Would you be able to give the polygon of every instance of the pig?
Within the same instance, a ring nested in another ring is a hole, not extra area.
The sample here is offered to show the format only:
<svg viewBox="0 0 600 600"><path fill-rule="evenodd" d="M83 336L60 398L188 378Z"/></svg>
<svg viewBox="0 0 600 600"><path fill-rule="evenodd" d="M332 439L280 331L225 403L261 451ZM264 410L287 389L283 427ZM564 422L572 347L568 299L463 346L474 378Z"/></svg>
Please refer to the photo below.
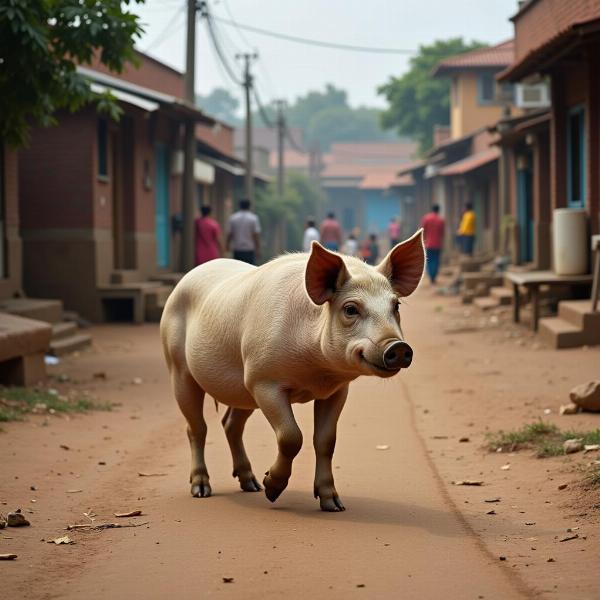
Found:
<svg viewBox="0 0 600 600"><path fill-rule="evenodd" d="M338 420L348 393L349 383L363 374L389 378L410 365L414 352L404 340L400 322L400 298L413 293L422 278L425 260L422 229L392 249L378 266L370 266L358 258L340 255L313 241L310 253L286 254L258 267L230 259L216 259L195 268L183 277L167 300L160 325L161 339L176 400L186 420L192 459L190 479L192 497L207 497L212 494L204 454L207 427L203 414L205 393L227 408L222 421L233 459L233 477L237 477L242 490L255 493L262 489L254 474L242 440L245 423L256 408L261 410L276 434L278 454L263 481L266 497L273 503L287 487L293 460L302 447L303 437L292 411L292 404L314 401L314 448L316 455L314 493L322 510L334 512L346 510L335 488L332 466Z"/></svg>

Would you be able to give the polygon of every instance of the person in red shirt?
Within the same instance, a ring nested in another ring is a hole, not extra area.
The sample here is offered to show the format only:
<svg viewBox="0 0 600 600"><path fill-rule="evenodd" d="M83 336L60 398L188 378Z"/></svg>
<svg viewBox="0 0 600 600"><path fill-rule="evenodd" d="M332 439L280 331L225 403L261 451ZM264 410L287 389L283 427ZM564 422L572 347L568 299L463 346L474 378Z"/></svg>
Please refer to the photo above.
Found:
<svg viewBox="0 0 600 600"><path fill-rule="evenodd" d="M443 218L439 216L440 206L434 203L430 212L425 215L421 221L421 225L424 230L424 234L427 260L427 272L432 284L435 284L438 274L444 237L445 222Z"/></svg>
<svg viewBox="0 0 600 600"><path fill-rule="evenodd" d="M195 220L195 252L196 266L214 259L219 258L222 254L221 229L217 221L210 217L212 207L203 205L201 208L201 216Z"/></svg>
<svg viewBox="0 0 600 600"><path fill-rule="evenodd" d="M320 227L320 240L324 247L333 251L338 251L341 246L342 240L342 229L333 212L329 212L326 219L323 220Z"/></svg>

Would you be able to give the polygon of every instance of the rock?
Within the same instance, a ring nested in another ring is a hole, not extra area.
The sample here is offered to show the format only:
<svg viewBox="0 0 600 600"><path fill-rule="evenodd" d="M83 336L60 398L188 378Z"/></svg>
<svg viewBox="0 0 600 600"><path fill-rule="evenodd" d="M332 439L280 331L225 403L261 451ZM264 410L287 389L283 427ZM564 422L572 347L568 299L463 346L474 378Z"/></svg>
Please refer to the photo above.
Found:
<svg viewBox="0 0 600 600"><path fill-rule="evenodd" d="M563 444L563 448L566 454L576 453L583 450L583 444L581 439L568 439Z"/></svg>
<svg viewBox="0 0 600 600"><path fill-rule="evenodd" d="M9 553L11 554L0 554L0 560L14 560L19 556L16 554Z"/></svg>
<svg viewBox="0 0 600 600"><path fill-rule="evenodd" d="M0 515L0 530L5 528L6 526L6 521L2 515Z"/></svg>
<svg viewBox="0 0 600 600"><path fill-rule="evenodd" d="M570 392L569 396L571 401L583 409L590 411L596 411L600 412L600 380L594 380L587 383L576 386Z"/></svg>
<svg viewBox="0 0 600 600"><path fill-rule="evenodd" d="M15 512L9 512L7 516L7 525L10 527L14 527L29 526L30 523L21 512L18 508Z"/></svg>
<svg viewBox="0 0 600 600"><path fill-rule="evenodd" d="M569 415L576 414L579 410L578 404L570 403L569 404L561 405L559 411L560 415Z"/></svg>
<svg viewBox="0 0 600 600"><path fill-rule="evenodd" d="M562 484L558 485L558 490L563 490L567 488L568 486L567 482Z"/></svg>

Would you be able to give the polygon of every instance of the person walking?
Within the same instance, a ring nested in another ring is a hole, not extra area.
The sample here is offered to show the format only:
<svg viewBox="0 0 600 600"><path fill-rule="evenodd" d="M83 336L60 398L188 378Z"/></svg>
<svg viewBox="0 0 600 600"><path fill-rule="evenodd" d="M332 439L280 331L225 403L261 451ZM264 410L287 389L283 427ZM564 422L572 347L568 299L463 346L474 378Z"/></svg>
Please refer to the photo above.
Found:
<svg viewBox="0 0 600 600"><path fill-rule="evenodd" d="M250 201L247 199L241 199L239 205L239 210L230 216L228 223L227 248L233 251L233 258L254 265L260 256L260 238L261 228L258 216L250 210Z"/></svg>
<svg viewBox="0 0 600 600"><path fill-rule="evenodd" d="M210 216L212 211L211 207L204 204L201 208L201 216L197 217L195 221L195 264L199 265L214 259L218 258L223 254L223 250L221 238L221 229L217 221Z"/></svg>
<svg viewBox="0 0 600 600"><path fill-rule="evenodd" d="M378 259L379 253L379 247L376 234L372 233L365 240L363 244L362 252L362 256L366 263L370 265L376 265Z"/></svg>
<svg viewBox="0 0 600 600"><path fill-rule="evenodd" d="M439 205L435 204L431 206L431 211L424 216L421 222L421 226L424 231L425 244L427 260L426 261L427 272L433 286L436 282L440 264L444 237L445 221L439 214L440 209Z"/></svg>
<svg viewBox="0 0 600 600"><path fill-rule="evenodd" d="M340 249L342 242L342 229L333 212L329 212L326 219L321 223L320 230L321 243L328 249L333 251L337 251Z"/></svg>
<svg viewBox="0 0 600 600"><path fill-rule="evenodd" d="M400 220L396 217L392 217L388 226L388 236L390 243L390 249L392 248L400 242Z"/></svg>
<svg viewBox="0 0 600 600"><path fill-rule="evenodd" d="M462 253L472 257L474 248L476 228L476 216L471 203L466 203L465 207L458 230L458 232Z"/></svg>
<svg viewBox="0 0 600 600"><path fill-rule="evenodd" d="M354 233L351 233L345 241L343 249L343 253L349 256L357 256L358 250L358 242Z"/></svg>
<svg viewBox="0 0 600 600"><path fill-rule="evenodd" d="M310 217L307 221L306 226L304 233L303 240L303 252L311 252L311 247L312 241L320 241L320 235L315 222L314 218Z"/></svg>

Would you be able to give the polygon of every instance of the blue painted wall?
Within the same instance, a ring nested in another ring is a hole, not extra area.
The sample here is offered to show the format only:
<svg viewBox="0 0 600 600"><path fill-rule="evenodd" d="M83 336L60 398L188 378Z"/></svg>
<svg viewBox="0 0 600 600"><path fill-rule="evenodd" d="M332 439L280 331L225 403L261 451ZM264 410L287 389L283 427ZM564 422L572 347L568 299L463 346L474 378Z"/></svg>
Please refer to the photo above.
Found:
<svg viewBox="0 0 600 600"><path fill-rule="evenodd" d="M401 217L400 212L401 212L400 203L398 196L382 190L364 190L364 201L365 211L364 234L377 233L381 235L386 234L391 217Z"/></svg>

